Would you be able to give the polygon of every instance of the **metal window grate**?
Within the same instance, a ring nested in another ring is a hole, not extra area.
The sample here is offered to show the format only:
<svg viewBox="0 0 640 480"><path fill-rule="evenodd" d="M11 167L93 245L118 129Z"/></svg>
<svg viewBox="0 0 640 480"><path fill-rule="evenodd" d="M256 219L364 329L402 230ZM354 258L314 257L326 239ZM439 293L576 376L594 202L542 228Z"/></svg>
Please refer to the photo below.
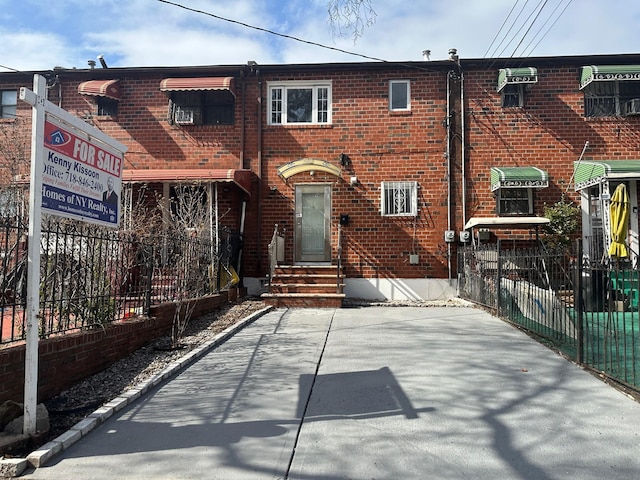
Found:
<svg viewBox="0 0 640 480"><path fill-rule="evenodd" d="M383 216L417 216L417 182L410 182L402 181L400 182L382 182L381 212Z"/></svg>

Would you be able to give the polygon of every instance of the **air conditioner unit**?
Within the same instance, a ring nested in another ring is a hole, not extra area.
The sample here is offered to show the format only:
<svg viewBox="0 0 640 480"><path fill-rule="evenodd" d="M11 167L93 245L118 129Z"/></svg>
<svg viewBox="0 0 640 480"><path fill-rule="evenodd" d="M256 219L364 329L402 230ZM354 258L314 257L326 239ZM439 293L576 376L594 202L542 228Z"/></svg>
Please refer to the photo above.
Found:
<svg viewBox="0 0 640 480"><path fill-rule="evenodd" d="M636 98L627 101L624 103L624 107L623 111L625 116L640 115L640 98Z"/></svg>
<svg viewBox="0 0 640 480"><path fill-rule="evenodd" d="M196 113L195 109L180 108L176 108L174 115L174 123L182 125L194 125L196 118Z"/></svg>

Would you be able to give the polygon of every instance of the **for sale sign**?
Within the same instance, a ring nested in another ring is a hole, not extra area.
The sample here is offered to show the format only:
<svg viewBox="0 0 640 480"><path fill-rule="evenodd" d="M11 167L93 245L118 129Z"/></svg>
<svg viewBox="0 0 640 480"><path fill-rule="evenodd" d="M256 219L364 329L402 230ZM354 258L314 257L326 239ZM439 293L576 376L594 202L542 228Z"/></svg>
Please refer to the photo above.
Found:
<svg viewBox="0 0 640 480"><path fill-rule="evenodd" d="M108 226L118 226L119 220L121 178L124 155L89 137L83 138L54 117L47 116L45 120L44 133L44 163L42 173L42 210L48 213Z"/></svg>

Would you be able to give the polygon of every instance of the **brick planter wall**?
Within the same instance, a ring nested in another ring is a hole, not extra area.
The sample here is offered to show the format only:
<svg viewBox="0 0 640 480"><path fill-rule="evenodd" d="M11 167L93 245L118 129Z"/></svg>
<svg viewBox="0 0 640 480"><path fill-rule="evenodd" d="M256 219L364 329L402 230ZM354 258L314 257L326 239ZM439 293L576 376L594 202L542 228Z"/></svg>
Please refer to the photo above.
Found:
<svg viewBox="0 0 640 480"><path fill-rule="evenodd" d="M109 325L104 329L89 330L39 341L38 401L42 402L56 395L73 384L106 368L113 363L158 338L170 333L175 306L172 302L151 307L150 318ZM24 402L25 344L16 346L0 349L0 403L9 400ZM231 295L225 292L198 300L192 318L204 315L236 299L241 291L234 290Z"/></svg>

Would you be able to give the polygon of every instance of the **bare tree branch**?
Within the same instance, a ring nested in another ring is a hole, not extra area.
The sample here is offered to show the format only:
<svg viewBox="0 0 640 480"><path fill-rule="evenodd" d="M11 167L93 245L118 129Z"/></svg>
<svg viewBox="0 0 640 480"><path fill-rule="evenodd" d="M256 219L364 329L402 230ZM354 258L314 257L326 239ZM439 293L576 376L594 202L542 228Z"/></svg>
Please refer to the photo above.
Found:
<svg viewBox="0 0 640 480"><path fill-rule="evenodd" d="M345 37L349 35L353 38L354 44L363 35L365 28L372 26L375 22L376 18L376 13L373 8L372 4L372 0L327 0L327 9L332 30L334 37Z"/></svg>

